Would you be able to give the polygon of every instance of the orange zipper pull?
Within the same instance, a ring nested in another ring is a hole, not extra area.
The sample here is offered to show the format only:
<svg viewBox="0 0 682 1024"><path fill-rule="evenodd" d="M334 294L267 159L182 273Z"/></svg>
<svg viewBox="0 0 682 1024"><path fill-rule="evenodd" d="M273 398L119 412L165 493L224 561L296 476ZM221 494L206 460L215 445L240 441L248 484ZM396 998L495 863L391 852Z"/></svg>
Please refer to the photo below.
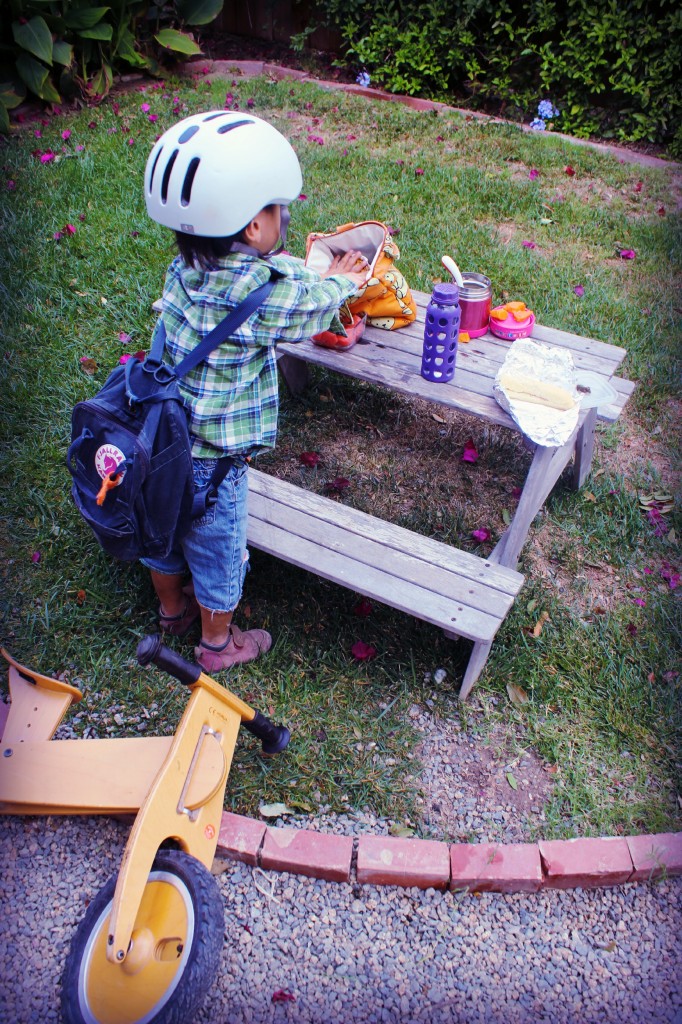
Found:
<svg viewBox="0 0 682 1024"><path fill-rule="evenodd" d="M102 506L109 490L113 489L119 485L122 479L123 473L108 473L103 479L102 484L96 498L96 502L98 506Z"/></svg>

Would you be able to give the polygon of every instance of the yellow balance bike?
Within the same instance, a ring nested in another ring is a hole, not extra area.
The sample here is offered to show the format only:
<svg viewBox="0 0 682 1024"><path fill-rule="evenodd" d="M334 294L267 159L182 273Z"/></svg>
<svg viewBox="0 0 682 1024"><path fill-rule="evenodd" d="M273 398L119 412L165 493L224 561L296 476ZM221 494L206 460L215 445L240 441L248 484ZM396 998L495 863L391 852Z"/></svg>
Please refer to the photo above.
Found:
<svg viewBox="0 0 682 1024"><path fill-rule="evenodd" d="M220 890L210 870L217 844L227 779L240 724L261 740L265 755L283 751L291 738L287 727L275 725L161 642L158 636L146 636L136 648L140 665L154 664L188 686L191 694L174 736L49 742L68 707L83 697L77 688L22 667L7 654L11 701L0 745L0 812L15 814L136 814L119 871L92 900L74 936L62 977L62 1011L65 1024L184 1024L191 1021L215 977L223 944L224 918Z"/></svg>

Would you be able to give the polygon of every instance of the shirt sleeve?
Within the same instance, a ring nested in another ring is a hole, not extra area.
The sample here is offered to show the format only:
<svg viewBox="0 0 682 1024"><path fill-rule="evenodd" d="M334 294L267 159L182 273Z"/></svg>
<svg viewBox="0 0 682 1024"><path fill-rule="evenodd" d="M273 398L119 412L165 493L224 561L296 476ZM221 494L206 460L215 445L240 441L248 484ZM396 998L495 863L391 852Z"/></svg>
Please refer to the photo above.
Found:
<svg viewBox="0 0 682 1024"><path fill-rule="evenodd" d="M299 342L329 328L341 305L357 291L356 286L347 278L341 275L335 275L322 279L318 273L293 260L278 259L273 261L273 266L285 274L277 283L258 315L267 335L274 341Z"/></svg>

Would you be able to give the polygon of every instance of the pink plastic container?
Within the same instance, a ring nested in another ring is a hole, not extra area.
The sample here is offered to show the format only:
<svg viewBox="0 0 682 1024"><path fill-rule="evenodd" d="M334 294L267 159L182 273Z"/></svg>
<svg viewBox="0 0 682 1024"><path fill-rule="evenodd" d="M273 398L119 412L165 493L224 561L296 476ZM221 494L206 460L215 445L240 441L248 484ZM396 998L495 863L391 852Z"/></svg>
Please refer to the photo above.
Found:
<svg viewBox="0 0 682 1024"><path fill-rule="evenodd" d="M492 334L499 338L506 340L513 341L518 338L530 337L535 321L535 317L533 313L529 311L529 315L527 319L522 321L517 321L509 311L505 320L498 320L492 317L489 320L489 329Z"/></svg>

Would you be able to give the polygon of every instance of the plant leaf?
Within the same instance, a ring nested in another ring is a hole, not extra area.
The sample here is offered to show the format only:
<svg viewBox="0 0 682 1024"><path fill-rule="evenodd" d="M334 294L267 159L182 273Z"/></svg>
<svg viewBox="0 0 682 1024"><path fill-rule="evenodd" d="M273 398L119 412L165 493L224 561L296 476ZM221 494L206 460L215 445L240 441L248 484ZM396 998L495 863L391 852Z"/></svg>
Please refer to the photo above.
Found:
<svg viewBox="0 0 682 1024"><path fill-rule="evenodd" d="M52 46L52 61L64 67L70 66L73 60L73 47L68 43L62 40L56 40Z"/></svg>
<svg viewBox="0 0 682 1024"><path fill-rule="evenodd" d="M204 25L214 20L221 11L223 7L223 0L176 0L176 7L183 21L191 25Z"/></svg>
<svg viewBox="0 0 682 1024"><path fill-rule="evenodd" d="M66 13L64 17L64 24L68 27L77 31L91 28L103 19L105 14L110 11L110 7L89 7L85 6L80 8L71 10Z"/></svg>
<svg viewBox="0 0 682 1024"><path fill-rule="evenodd" d="M45 66L26 54L21 54L16 61L16 68L22 80L31 92L40 97L44 82L47 78L49 71Z"/></svg>
<svg viewBox="0 0 682 1024"><path fill-rule="evenodd" d="M259 808L259 813L265 817L278 817L293 813L291 809L284 803L273 803L271 804L261 804Z"/></svg>
<svg viewBox="0 0 682 1024"><path fill-rule="evenodd" d="M414 829L396 824L392 824L389 829L389 834L394 837L409 838L415 835Z"/></svg>
<svg viewBox="0 0 682 1024"><path fill-rule="evenodd" d="M0 134L8 134L10 130L10 123L8 109L0 98Z"/></svg>
<svg viewBox="0 0 682 1024"><path fill-rule="evenodd" d="M53 48L52 37L49 27L43 18L39 15L32 18L24 24L17 21L12 23L12 30L15 42L24 50L35 56L48 65L52 66L52 54Z"/></svg>
<svg viewBox="0 0 682 1024"><path fill-rule="evenodd" d="M198 45L188 34L172 29L163 29L154 37L158 43L164 47L186 55L197 55L202 53L201 49Z"/></svg>
<svg viewBox="0 0 682 1024"><path fill-rule="evenodd" d="M518 789L518 785L515 778L511 772L506 773L506 778L511 788L516 791Z"/></svg>
<svg viewBox="0 0 682 1024"><path fill-rule="evenodd" d="M81 38L93 39L99 41L111 41L113 34L113 26L107 22L100 22L93 27L80 30L79 34Z"/></svg>
<svg viewBox="0 0 682 1024"><path fill-rule="evenodd" d="M0 83L0 102L9 110L19 106L26 96L26 90L23 83L8 82Z"/></svg>
<svg viewBox="0 0 682 1024"><path fill-rule="evenodd" d="M507 683L506 687L508 695L512 703L516 705L523 705L528 703L529 699L528 695L522 687L512 683Z"/></svg>

